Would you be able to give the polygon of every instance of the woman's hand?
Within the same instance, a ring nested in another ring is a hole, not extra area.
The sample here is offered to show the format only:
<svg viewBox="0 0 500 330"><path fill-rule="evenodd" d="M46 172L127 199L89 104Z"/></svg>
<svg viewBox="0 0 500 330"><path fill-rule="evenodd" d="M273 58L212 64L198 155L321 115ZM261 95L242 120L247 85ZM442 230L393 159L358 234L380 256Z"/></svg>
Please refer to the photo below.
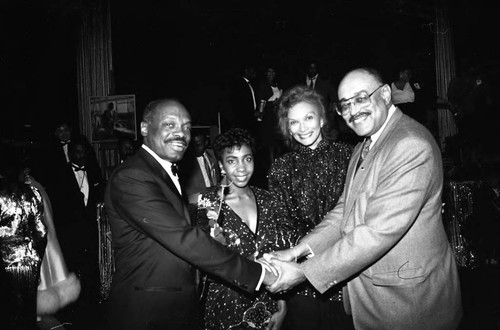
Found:
<svg viewBox="0 0 500 330"><path fill-rule="evenodd" d="M283 300L279 300L278 303L278 311L273 314L266 328L266 330L278 330L281 328L285 318L287 310L286 306L286 302Z"/></svg>

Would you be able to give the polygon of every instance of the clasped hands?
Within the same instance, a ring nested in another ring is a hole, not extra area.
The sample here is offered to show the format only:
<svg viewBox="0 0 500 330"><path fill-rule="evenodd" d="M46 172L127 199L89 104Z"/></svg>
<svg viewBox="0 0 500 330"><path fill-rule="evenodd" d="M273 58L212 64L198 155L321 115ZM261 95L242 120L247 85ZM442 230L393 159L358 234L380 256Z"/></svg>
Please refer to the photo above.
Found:
<svg viewBox="0 0 500 330"><path fill-rule="evenodd" d="M266 268L266 275L263 283L268 291L272 293L284 293L306 280L305 274L296 260L302 255L297 251L297 247L293 248L267 253L261 258L256 261L260 263Z"/></svg>

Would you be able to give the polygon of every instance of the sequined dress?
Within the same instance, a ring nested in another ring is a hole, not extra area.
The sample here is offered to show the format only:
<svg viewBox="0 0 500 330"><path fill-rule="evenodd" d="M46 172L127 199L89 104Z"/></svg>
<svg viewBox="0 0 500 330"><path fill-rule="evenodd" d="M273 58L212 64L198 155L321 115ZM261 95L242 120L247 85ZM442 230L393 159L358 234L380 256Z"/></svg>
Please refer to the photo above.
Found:
<svg viewBox="0 0 500 330"><path fill-rule="evenodd" d="M277 310L277 302L266 290L261 290L253 295L230 286L216 279L208 278L205 283L206 300L204 314L205 329L209 330L226 329L264 329L269 319ZM250 187L254 193L258 209L258 221L255 235L247 225L231 208L228 204L222 202L218 219L219 224L225 232L228 248L250 259L260 258L264 253L282 249L290 246L287 236L279 230L278 221L283 211L275 202L269 192L257 187ZM198 203L197 220L199 225L209 232L209 220L206 213L211 210L218 211L221 202L220 193L220 187L213 187L203 194Z"/></svg>
<svg viewBox="0 0 500 330"><path fill-rule="evenodd" d="M0 246L2 266L0 268L0 293L3 305L0 314L0 323L7 329L36 329L36 306L37 290L40 274L40 268L46 245L46 228L43 222L43 203L42 198L38 190L31 186L26 186L28 190L11 193L0 192Z"/></svg>
<svg viewBox="0 0 500 330"><path fill-rule="evenodd" d="M348 165L353 148L348 144L336 142L329 142L323 139L314 150L301 144L297 150L292 151L278 158L271 166L268 176L268 183L270 192L275 195L284 206L288 219L289 229L293 234L294 243L311 231L336 204L343 190ZM317 297L319 293L310 285L305 283L297 287L298 294ZM340 300L341 298L338 291L331 290L322 296L329 295L329 300Z"/></svg>

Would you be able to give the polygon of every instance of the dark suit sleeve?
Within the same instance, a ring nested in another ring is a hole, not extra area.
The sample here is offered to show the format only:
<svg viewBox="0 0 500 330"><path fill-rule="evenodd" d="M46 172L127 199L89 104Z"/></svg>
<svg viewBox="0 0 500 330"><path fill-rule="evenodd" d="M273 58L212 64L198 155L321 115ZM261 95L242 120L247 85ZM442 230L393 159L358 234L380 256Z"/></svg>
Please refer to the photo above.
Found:
<svg viewBox="0 0 500 330"><path fill-rule="evenodd" d="M111 200L115 210L120 218L125 220L141 234L155 241L160 244L171 253L206 272L213 274L249 292L253 291L258 283L262 270L260 265L237 255L212 239L209 235L199 228L190 226L182 213L183 205L177 195L159 178L146 171L134 169L123 169L115 174L110 183Z"/></svg>

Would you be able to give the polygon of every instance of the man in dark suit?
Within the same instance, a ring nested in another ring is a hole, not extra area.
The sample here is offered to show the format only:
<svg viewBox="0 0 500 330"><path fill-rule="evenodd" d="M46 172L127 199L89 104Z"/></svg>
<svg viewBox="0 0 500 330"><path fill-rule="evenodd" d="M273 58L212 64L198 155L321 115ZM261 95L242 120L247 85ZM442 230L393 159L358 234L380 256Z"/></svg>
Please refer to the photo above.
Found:
<svg viewBox="0 0 500 330"><path fill-rule="evenodd" d="M328 123L328 128L329 134L337 135L339 131L348 129L345 125L334 109L334 105L337 100L335 93L335 87L331 80L324 77L320 69L319 62L312 60L307 63L306 70L306 74L303 80L299 81L301 85L305 85L314 90L322 97L327 119Z"/></svg>
<svg viewBox="0 0 500 330"><path fill-rule="evenodd" d="M105 204L110 224L115 255L115 266L109 299L109 327L115 329L197 329L200 323L196 271L195 267L219 277L238 288L251 294L263 284L274 282L275 276L262 265L242 257L223 246L198 227L192 226L187 209L183 201L181 189L174 165L180 161L190 141L191 120L189 114L182 104L175 100L165 99L151 102L145 109L140 128L144 143L135 154L117 168L111 176L105 195Z"/></svg>
<svg viewBox="0 0 500 330"><path fill-rule="evenodd" d="M101 170L94 158L90 145L85 137L77 135L71 137L71 141L67 145L69 163L54 165L53 170L58 169L57 173L52 174L47 190L53 207L54 224L64 257L69 270L76 273L79 277L81 282L81 293L77 302L66 311L63 311L62 319L80 326L86 322L88 312L98 304L99 296L98 233L96 220L98 203L102 202L104 186L102 178Z"/></svg>
<svg viewBox="0 0 500 330"><path fill-rule="evenodd" d="M195 219L196 212L197 208L198 196L208 188L217 185L220 179L220 170L218 162L212 149L208 148L207 137L202 133L198 133L192 137L191 143L180 164L181 174L181 182L184 192L187 197L189 203L188 208L190 212L191 219Z"/></svg>
<svg viewBox="0 0 500 330"><path fill-rule="evenodd" d="M332 103L336 101L335 93L335 89L333 85L329 80L322 77L319 70L318 63L314 61L310 61L307 66L305 79L301 82L312 89L313 89L317 92L323 97L325 109L331 109Z"/></svg>
<svg viewBox="0 0 500 330"><path fill-rule="evenodd" d="M292 249L275 253L278 258L294 261L309 254L308 259L301 263L275 261L280 270L280 279L269 289L273 292L285 290L307 279L321 294L338 283L344 283L344 305L348 313L352 313L355 329L458 329L462 314L460 284L455 260L443 226L442 211L443 170L440 151L433 137L424 126L401 112L391 101L391 89L376 70L363 68L351 71L341 80L338 91L339 101L338 112L357 135L366 138L355 149L348 167L344 191L335 208L326 215L322 222L307 235Z"/></svg>
<svg viewBox="0 0 500 330"><path fill-rule="evenodd" d="M256 71L251 65L245 65L241 70L241 75L234 80L229 87L228 95L223 109L222 128L223 131L235 127L247 129L252 134L255 136L257 127L257 119L255 115L255 112L257 108L256 90L253 85L253 81L256 76Z"/></svg>

